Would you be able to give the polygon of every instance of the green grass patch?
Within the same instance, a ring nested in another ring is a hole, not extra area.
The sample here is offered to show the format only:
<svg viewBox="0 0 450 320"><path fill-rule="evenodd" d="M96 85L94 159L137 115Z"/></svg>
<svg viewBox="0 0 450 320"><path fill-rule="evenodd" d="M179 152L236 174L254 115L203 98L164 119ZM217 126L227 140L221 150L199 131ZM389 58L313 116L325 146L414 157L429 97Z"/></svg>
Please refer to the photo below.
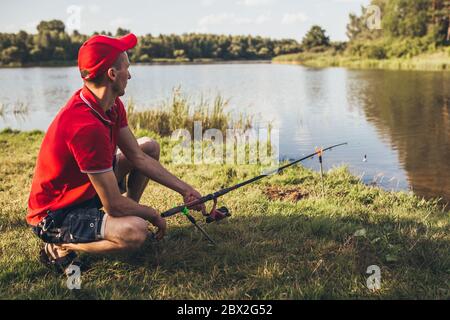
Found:
<svg viewBox="0 0 450 320"><path fill-rule="evenodd" d="M322 194L319 174L301 167L290 168L281 174L240 189L220 199L219 205L226 204L234 215L228 220L204 227L220 245L211 248L198 231L181 215L168 218L168 235L163 241L156 243L149 240L138 252L123 257L80 256L89 269L82 273L82 290L67 290L65 278L51 273L39 264L37 255L42 244L25 224L27 201L36 158L43 136L41 132L24 133L5 129L0 135L0 181L0 298L5 299L380 299L402 298L423 299L450 299L449 285L450 265L450 212L442 210L436 202L423 200L409 193L389 192L362 184L343 167L325 173L325 195ZM259 173L258 166L183 165L178 167L171 163L171 141L152 133L162 146L162 163L178 176L192 184L205 194ZM180 203L182 197L151 181L141 201L162 211ZM381 289L373 292L366 287L367 269L371 265L378 265L381 270ZM302 197L283 196L301 189ZM142 130L139 135L150 134Z"/></svg>

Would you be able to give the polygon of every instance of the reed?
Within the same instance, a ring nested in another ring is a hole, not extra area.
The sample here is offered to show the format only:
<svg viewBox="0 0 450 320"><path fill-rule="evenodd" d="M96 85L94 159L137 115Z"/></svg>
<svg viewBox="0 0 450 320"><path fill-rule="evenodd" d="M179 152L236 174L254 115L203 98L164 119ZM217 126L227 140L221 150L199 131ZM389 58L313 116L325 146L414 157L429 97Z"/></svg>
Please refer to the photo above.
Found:
<svg viewBox="0 0 450 320"><path fill-rule="evenodd" d="M212 101L202 96L196 104L192 100L184 94L180 88L175 88L171 97L155 108L148 110L139 111L133 99L128 101L127 114L129 124L132 129L137 130L146 130L154 132L161 136L170 136L176 129L187 129L192 135L195 121L201 122L203 130L213 129L217 129L225 132L227 128L248 129L252 126L252 118L241 113L236 117L232 117L231 113L226 111L229 104L229 99L225 99L222 95L218 94Z"/></svg>

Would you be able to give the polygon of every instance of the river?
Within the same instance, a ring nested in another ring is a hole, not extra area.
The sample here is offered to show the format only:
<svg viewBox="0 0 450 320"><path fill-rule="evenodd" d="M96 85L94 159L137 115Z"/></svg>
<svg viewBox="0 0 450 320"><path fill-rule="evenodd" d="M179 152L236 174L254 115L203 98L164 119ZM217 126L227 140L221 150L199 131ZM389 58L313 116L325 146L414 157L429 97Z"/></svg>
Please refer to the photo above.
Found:
<svg viewBox="0 0 450 320"><path fill-rule="evenodd" d="M139 65L130 67L131 76L124 101L132 98L140 109L153 108L170 97L174 88L179 86L194 102L202 96L211 99L218 93L224 97L230 99L229 108L234 114L240 113L253 114L259 123L272 122L280 131L280 154L283 159L293 159L309 153L317 146L324 146L347 141L349 145L326 154L324 158L325 170L344 163L367 184L377 184L388 190L410 190L426 198L440 198L450 202L450 72L387 71L381 70L353 70L341 68L315 69L292 65L262 64L205 64L201 65ZM45 131L54 116L75 90L83 86L76 67L57 68L34 68L0 69L0 102L3 106L0 118L0 128L9 127L24 130L40 129ZM305 166L318 169L317 159L306 161ZM23 106L28 112L12 111Z"/></svg>

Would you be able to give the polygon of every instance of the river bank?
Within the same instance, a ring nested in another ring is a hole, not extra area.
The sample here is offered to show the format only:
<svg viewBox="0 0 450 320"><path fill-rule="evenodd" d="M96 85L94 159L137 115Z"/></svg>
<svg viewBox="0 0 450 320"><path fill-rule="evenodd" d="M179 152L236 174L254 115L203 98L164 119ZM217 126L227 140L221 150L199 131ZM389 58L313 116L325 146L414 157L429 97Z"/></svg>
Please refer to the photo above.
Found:
<svg viewBox="0 0 450 320"><path fill-rule="evenodd" d="M445 51L429 54L425 54L410 58L392 59L367 59L356 57L347 56L342 54L335 54L329 51L315 53L309 52L279 56L273 59L272 63L289 64L298 64L310 67L320 68L325 67L343 67L357 69L378 69L401 70L441 71L446 71L450 70L450 53Z"/></svg>
<svg viewBox="0 0 450 320"><path fill-rule="evenodd" d="M143 65L192 65L215 64L269 64L273 61L269 60L231 60L209 59L195 59L191 61L188 59L155 59L149 62L132 62L132 65L136 66ZM46 62L21 64L17 63L12 63L8 65L0 65L0 69L3 68L23 68L46 67L72 67L77 66L77 61L48 61Z"/></svg>
<svg viewBox="0 0 450 320"><path fill-rule="evenodd" d="M204 226L219 245L211 248L198 232L181 215L168 219L168 236L160 243L148 241L140 251L125 257L99 257L82 255L81 259L87 268L82 274L82 290L67 290L66 278L52 275L38 262L37 255L41 244L29 229L24 220L28 194L37 154L43 138L43 132L21 132L8 130L0 133L1 154L0 235L0 298L20 299L284 299L447 299L450 293L448 283L450 240L448 232L450 212L442 210L437 204L404 192L388 192L376 187L364 185L343 167L333 169L325 174L323 195L319 174L302 167L290 168L283 173L236 191L220 200L219 205L227 205L234 216L220 224ZM255 165L174 165L171 160L171 153L174 142L147 131L138 130L136 136L151 136L159 141L162 153L161 162L173 173L197 187L205 194L259 174L261 168ZM163 211L181 202L179 195L151 182L144 194L141 202ZM367 267L377 265L381 271L381 288L373 291L367 288Z"/></svg>

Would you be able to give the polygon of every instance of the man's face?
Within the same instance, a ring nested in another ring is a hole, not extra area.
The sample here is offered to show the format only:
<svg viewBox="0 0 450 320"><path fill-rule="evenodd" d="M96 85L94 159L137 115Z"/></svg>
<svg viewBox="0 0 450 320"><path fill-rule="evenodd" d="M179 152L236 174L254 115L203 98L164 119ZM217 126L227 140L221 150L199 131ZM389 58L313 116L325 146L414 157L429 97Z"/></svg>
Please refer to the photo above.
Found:
<svg viewBox="0 0 450 320"><path fill-rule="evenodd" d="M113 91L119 96L123 96L125 93L125 89L127 85L128 80L132 78L129 72L130 63L126 52L120 53L120 55L115 64L115 79L113 80L112 87Z"/></svg>

